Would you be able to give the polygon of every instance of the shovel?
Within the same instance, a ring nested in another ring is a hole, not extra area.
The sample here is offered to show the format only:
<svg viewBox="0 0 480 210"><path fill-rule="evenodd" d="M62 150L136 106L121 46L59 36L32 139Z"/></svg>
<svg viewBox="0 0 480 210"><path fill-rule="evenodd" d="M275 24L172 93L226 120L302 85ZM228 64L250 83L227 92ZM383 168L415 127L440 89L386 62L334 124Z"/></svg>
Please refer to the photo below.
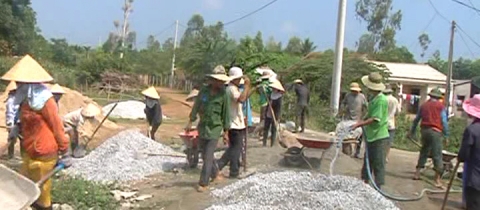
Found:
<svg viewBox="0 0 480 210"><path fill-rule="evenodd" d="M0 189L0 209L19 210L26 208L35 202L39 197L41 193L40 188L47 180L60 171L64 169L64 165L60 164L57 166L36 183L14 171L5 166L0 164L0 185L2 186Z"/></svg>
<svg viewBox="0 0 480 210"><path fill-rule="evenodd" d="M140 151L136 151L134 155L135 159L145 159L149 157L150 156L155 156L172 157L184 158L188 157L186 155L176 154L169 154L155 153L151 153Z"/></svg>

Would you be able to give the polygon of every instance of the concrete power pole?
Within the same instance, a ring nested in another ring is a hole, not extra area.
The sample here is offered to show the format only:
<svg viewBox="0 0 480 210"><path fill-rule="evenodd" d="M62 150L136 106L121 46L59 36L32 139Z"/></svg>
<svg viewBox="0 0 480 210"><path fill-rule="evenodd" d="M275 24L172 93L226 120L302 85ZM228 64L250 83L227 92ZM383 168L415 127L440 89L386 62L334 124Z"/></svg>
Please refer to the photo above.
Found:
<svg viewBox="0 0 480 210"><path fill-rule="evenodd" d="M338 13L336 38L335 55L333 74L332 80L331 95L331 101L330 106L332 109L333 116L336 116L338 114L340 99L342 67L343 61L344 36L346 16L346 12L347 0L339 0L339 4Z"/></svg>
<svg viewBox="0 0 480 210"><path fill-rule="evenodd" d="M124 3L124 7L122 8L124 12L124 16L123 20L122 31L120 35L121 39L121 49L120 58L123 59L124 55L125 46L126 38L129 32L128 29L128 19L130 14L132 10L132 4L133 0L125 0Z"/></svg>
<svg viewBox="0 0 480 210"><path fill-rule="evenodd" d="M169 83L170 88L173 88L173 81L174 77L175 65L176 54L175 52L177 47L178 29L178 25L179 23L177 19L176 21L175 34L174 39L173 54L172 59L172 63L170 79L170 85Z"/></svg>
<svg viewBox="0 0 480 210"><path fill-rule="evenodd" d="M453 60L454 40L454 36L456 25L455 21L452 21L451 29L450 42L448 60L448 68L447 81L445 95L445 99L444 101L447 112L450 114L449 109L451 106L451 102L450 98L452 85L452 80L453 64Z"/></svg>

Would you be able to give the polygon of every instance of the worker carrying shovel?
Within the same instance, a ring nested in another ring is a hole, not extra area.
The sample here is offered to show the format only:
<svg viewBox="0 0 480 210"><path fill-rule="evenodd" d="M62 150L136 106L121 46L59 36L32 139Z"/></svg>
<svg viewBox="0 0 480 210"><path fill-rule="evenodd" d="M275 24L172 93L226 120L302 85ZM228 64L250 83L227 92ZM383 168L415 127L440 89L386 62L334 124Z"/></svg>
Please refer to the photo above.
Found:
<svg viewBox="0 0 480 210"><path fill-rule="evenodd" d="M87 121L90 124L96 123L96 116L101 112L99 108L93 103L88 103L85 107L66 114L63 118L64 127L68 129L67 133L70 138L71 142L71 148L73 152L73 158L83 158L86 154L86 148L87 144L90 140L91 135L87 132L86 125Z"/></svg>
<svg viewBox="0 0 480 210"><path fill-rule="evenodd" d="M148 124L149 124L148 135L152 140L155 140L155 134L162 122L163 118L162 110L160 102L160 97L156 89L153 86L146 89L141 94L145 96L145 104L146 106L144 110Z"/></svg>
<svg viewBox="0 0 480 210"><path fill-rule="evenodd" d="M20 105L19 112L19 118L22 124L21 131L23 138L21 145L25 152L22 156L22 166L20 172L34 182L38 182L43 177L53 170L57 164L62 164L66 167L71 166L71 158L68 152L69 142L65 135L64 129L53 95L43 83L52 81L54 79L31 57L27 54L9 70L1 79L9 81L16 81L17 87L14 103L16 105ZM33 209L40 210L45 210L52 209L51 192L52 184L51 180L47 180L40 188L41 192L40 196L36 202L32 205Z"/></svg>

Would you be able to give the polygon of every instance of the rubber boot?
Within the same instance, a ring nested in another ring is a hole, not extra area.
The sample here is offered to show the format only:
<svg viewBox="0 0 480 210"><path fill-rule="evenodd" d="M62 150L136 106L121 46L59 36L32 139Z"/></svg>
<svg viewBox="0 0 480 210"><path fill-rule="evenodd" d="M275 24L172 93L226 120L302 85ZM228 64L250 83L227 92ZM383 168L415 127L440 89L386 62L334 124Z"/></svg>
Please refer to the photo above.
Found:
<svg viewBox="0 0 480 210"><path fill-rule="evenodd" d="M86 146L82 145L78 145L73 151L73 157L76 158L81 158L85 157L86 153Z"/></svg>

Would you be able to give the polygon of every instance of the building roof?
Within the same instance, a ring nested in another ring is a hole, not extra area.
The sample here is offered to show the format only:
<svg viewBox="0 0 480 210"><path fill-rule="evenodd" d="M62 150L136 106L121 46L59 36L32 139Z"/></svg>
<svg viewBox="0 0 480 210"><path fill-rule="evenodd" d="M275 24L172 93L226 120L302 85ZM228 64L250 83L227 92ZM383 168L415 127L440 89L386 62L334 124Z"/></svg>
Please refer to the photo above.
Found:
<svg viewBox="0 0 480 210"><path fill-rule="evenodd" d="M469 84L473 81L471 80L454 80L456 81L452 81L454 82L454 86L462 85L467 84Z"/></svg>
<svg viewBox="0 0 480 210"><path fill-rule="evenodd" d="M388 70L391 74L389 79L393 81L407 81L416 82L435 83L439 83L444 84L447 78L445 74L444 74L432 67L427 64L422 64L400 63L383 62L377 61L368 61L377 65L384 65Z"/></svg>

